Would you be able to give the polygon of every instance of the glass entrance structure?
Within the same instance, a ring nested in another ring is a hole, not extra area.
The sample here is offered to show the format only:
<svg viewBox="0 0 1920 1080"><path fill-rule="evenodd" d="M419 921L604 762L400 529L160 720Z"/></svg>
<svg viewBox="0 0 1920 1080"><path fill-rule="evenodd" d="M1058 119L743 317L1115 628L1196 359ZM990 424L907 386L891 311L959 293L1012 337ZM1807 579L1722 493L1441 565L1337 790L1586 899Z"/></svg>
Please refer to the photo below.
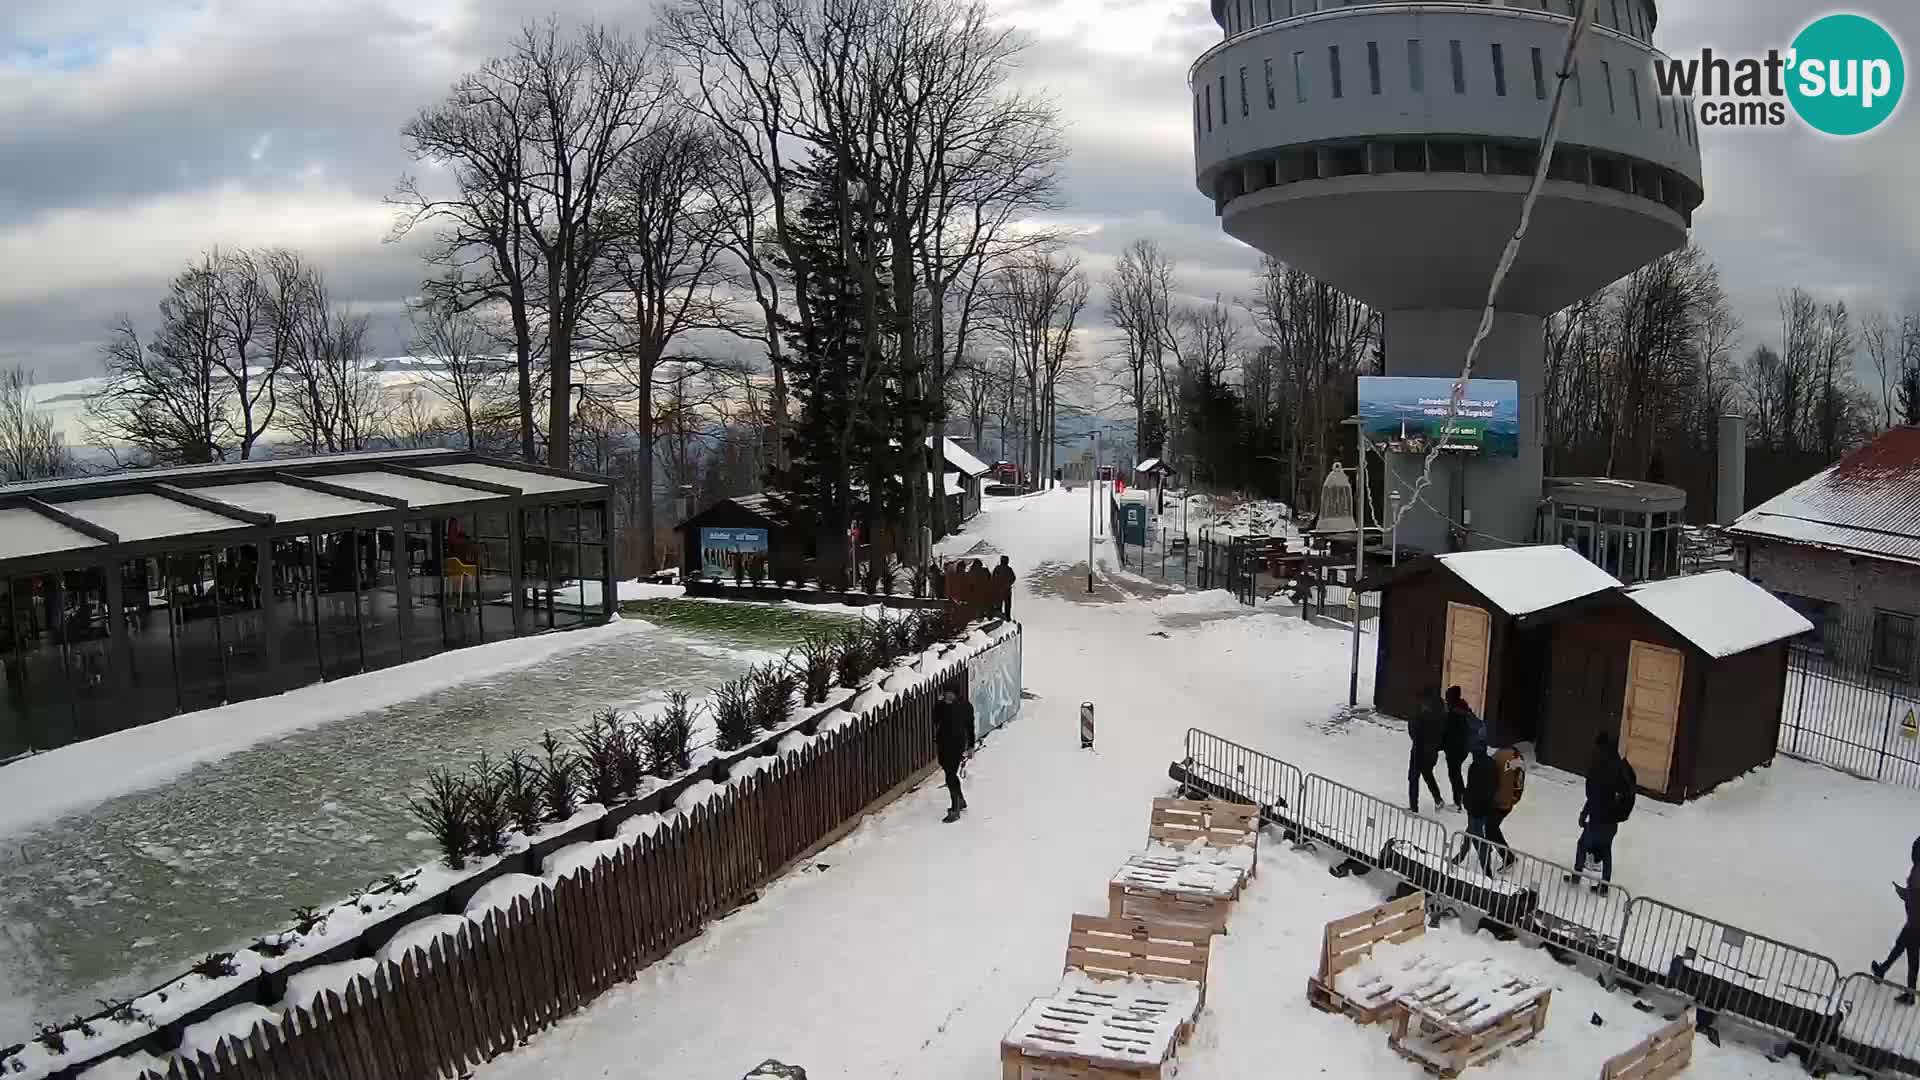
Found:
<svg viewBox="0 0 1920 1080"><path fill-rule="evenodd" d="M615 598L607 484L599 479L458 452L426 450L150 470L0 488L0 759L90 738L165 717L390 666L468 645L607 621Z"/></svg>
<svg viewBox="0 0 1920 1080"><path fill-rule="evenodd" d="M1548 498L1542 506L1539 530L1541 543L1566 545L1625 584L1663 579L1678 572L1681 561L1686 495L1683 489L1663 484L1602 478L1548 478Z"/></svg>

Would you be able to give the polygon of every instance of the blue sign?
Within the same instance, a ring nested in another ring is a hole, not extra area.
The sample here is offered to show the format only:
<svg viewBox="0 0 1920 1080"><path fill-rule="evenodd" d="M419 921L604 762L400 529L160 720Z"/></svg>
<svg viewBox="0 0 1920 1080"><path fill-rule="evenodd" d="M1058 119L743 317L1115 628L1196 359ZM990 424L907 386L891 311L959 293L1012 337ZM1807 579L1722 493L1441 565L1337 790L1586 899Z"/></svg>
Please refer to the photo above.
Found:
<svg viewBox="0 0 1920 1080"><path fill-rule="evenodd" d="M1018 716L1022 701L1022 636L1016 632L968 661L969 700L975 711L976 739Z"/></svg>
<svg viewBox="0 0 1920 1080"><path fill-rule="evenodd" d="M1442 450L1495 457L1518 457L1520 436L1518 383L1511 380L1469 380L1456 407L1450 401L1456 380L1444 377L1360 377L1359 381L1359 414L1370 442L1390 452L1425 455L1438 443Z"/></svg>
<svg viewBox="0 0 1920 1080"><path fill-rule="evenodd" d="M756 562L765 567L769 550L768 531L763 528L704 528L700 529L700 565L704 576L725 579L751 576L748 568Z"/></svg>

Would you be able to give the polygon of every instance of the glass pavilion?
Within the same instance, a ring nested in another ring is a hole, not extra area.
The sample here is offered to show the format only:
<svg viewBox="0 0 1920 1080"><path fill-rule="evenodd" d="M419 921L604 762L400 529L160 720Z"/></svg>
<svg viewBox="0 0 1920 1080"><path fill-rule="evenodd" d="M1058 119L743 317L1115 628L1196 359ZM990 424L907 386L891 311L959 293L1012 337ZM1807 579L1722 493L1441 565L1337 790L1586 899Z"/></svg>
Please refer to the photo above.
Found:
<svg viewBox="0 0 1920 1080"><path fill-rule="evenodd" d="M75 742L183 712L275 693L484 642L607 621L615 600L607 484L592 478L459 452L428 450L366 453L142 471L0 488L0 758Z"/></svg>
<svg viewBox="0 0 1920 1080"><path fill-rule="evenodd" d="M1548 496L1541 509L1539 527L1541 543L1566 545L1625 584L1664 579L1680 571L1686 492L1680 488L1658 483L1600 478L1558 478L1547 479Z"/></svg>

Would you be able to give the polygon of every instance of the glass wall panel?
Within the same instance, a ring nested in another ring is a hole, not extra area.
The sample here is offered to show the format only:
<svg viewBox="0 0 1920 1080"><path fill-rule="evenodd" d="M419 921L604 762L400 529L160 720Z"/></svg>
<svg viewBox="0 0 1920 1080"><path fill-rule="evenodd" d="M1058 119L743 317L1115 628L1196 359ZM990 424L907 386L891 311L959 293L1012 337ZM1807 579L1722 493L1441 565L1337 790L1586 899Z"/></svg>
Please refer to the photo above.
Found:
<svg viewBox="0 0 1920 1080"><path fill-rule="evenodd" d="M226 700L214 558L211 552L169 553L163 561L168 589L168 611L173 633L181 709L187 711L212 707Z"/></svg>
<svg viewBox="0 0 1920 1080"><path fill-rule="evenodd" d="M449 649L478 643L481 639L481 616L479 598L479 580L480 546L473 533L473 518L469 515L457 515L443 520L442 534L445 553L443 565L443 584L446 607L446 643Z"/></svg>
<svg viewBox="0 0 1920 1080"><path fill-rule="evenodd" d="M583 580L587 583L584 590L586 602L585 618L591 621L600 618L605 610L603 592L605 585L607 561L605 524L606 520L604 503L594 503L581 506L580 531L581 542L580 569Z"/></svg>
<svg viewBox="0 0 1920 1080"><path fill-rule="evenodd" d="M129 726L146 723L177 713L179 707L168 595L160 563L153 558L126 560L120 566L123 617L126 633L125 665L128 691L124 706Z"/></svg>
<svg viewBox="0 0 1920 1080"><path fill-rule="evenodd" d="M119 715L111 665L111 637L104 571L91 569L65 571L61 576L66 677L73 708L75 726L70 741L94 737L125 727L128 721Z"/></svg>
<svg viewBox="0 0 1920 1080"><path fill-rule="evenodd" d="M0 577L0 760L25 751L30 746L29 723L29 706L24 668L19 651L20 637L15 628L15 603L12 579Z"/></svg>
<svg viewBox="0 0 1920 1080"><path fill-rule="evenodd" d="M580 576L580 514L578 504L555 504L548 507L548 525L550 536L550 577L553 593L554 623L556 627L575 626L582 621L582 592Z"/></svg>
<svg viewBox="0 0 1920 1080"><path fill-rule="evenodd" d="M220 637L225 665L227 701L239 701L279 692L293 685L286 674L272 663L259 580L259 547L249 544L218 548L214 553L220 623Z"/></svg>
<svg viewBox="0 0 1920 1080"><path fill-rule="evenodd" d="M443 601L444 568L445 558L442 536L436 521L420 519L407 522L405 527L406 561L408 567L410 603L413 608L408 655L417 658L441 652L446 646Z"/></svg>
<svg viewBox="0 0 1920 1080"><path fill-rule="evenodd" d="M359 604L356 594L358 575L355 554L355 533L345 532L321 534L314 540L315 574L318 585L317 616L320 628L321 667L324 677L330 679L351 675L363 670L364 660L359 621Z"/></svg>
<svg viewBox="0 0 1920 1080"><path fill-rule="evenodd" d="M528 633L549 628L553 625L552 593L549 587L549 544L546 525L547 507L537 506L523 510L522 575L526 608L525 618Z"/></svg>
<svg viewBox="0 0 1920 1080"><path fill-rule="evenodd" d="M12 608L12 630L16 640L17 675L9 677L20 685L26 713L19 749L46 749L71 741L72 711L64 675L64 660L58 634L58 581L52 574L14 578L10 584Z"/></svg>
<svg viewBox="0 0 1920 1080"><path fill-rule="evenodd" d="M275 625L279 640L278 664L282 683L288 687L306 685L321 679L319 628L316 605L317 597L313 572L313 538L309 536L276 537L271 543L273 594L269 602L274 605Z"/></svg>
<svg viewBox="0 0 1920 1080"><path fill-rule="evenodd" d="M391 527L358 530L356 536L358 562L361 569L360 609L367 670L392 666L404 659L399 629L399 606L395 584L396 558L394 534Z"/></svg>
<svg viewBox="0 0 1920 1080"><path fill-rule="evenodd" d="M510 511L502 509L480 511L475 517L478 545L478 591L482 635L485 640L500 640L514 636L511 605L512 599Z"/></svg>

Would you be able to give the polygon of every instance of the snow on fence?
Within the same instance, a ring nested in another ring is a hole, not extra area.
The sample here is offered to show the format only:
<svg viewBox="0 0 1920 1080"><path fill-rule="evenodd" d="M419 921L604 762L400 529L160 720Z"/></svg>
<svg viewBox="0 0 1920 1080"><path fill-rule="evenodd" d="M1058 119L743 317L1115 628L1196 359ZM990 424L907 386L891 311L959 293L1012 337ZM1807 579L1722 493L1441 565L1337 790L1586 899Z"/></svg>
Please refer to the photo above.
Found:
<svg viewBox="0 0 1920 1080"><path fill-rule="evenodd" d="M367 1080L457 1077L541 1031L697 935L705 923L750 899L753 892L934 764L932 705L943 687L1003 682L993 674L1009 666L996 652L1021 649L1018 627L1009 627L992 644L938 675L855 717L820 726L818 733L770 758L744 759L723 785L707 784L680 797L681 810L648 829L622 829L597 860L499 904L482 905L454 930L365 971L357 968L339 986L207 1047L185 1048L168 1059L163 1073L147 1068L142 1080L346 1076ZM994 693L988 707L1007 707Z"/></svg>

